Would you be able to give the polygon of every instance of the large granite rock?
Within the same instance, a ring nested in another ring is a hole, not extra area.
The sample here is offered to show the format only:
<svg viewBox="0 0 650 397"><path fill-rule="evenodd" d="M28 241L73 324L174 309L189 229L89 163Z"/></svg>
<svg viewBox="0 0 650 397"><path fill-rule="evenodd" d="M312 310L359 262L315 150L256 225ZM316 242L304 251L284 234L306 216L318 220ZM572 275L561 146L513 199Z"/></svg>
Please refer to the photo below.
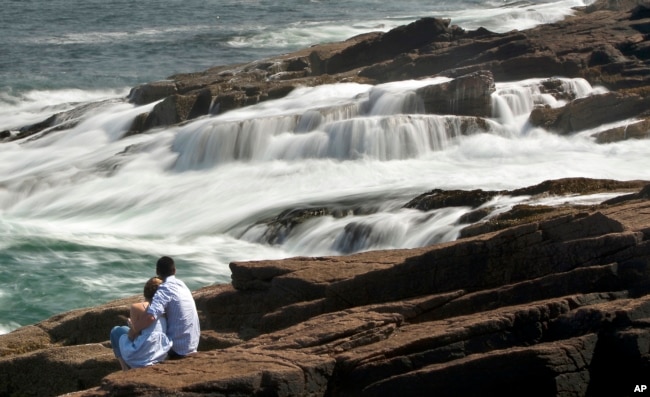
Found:
<svg viewBox="0 0 650 397"><path fill-rule="evenodd" d="M426 113L437 114L450 114L483 117L492 117L492 105L491 94L495 92L495 83L491 72L487 71L480 71L466 75L457 78L448 83L438 84L427 86L416 90L416 95L422 99Z"/></svg>
<svg viewBox="0 0 650 397"><path fill-rule="evenodd" d="M650 118L646 118L638 121L633 121L621 127L616 127L594 134L595 139L599 143L609 143L621 141L629 139L645 139L650 138Z"/></svg>
<svg viewBox="0 0 650 397"><path fill-rule="evenodd" d="M120 371L106 339L112 325L125 322L129 304L139 297L130 297L93 308L71 311L0 337L0 395L10 395L138 396L259 395L293 396L420 395L435 390L437 395L576 396L627 395L647 377L650 359L650 183L589 180L580 178L547 182L511 193L538 194L608 191L620 192L619 198L598 206L558 208L532 220L522 219L514 226L424 248L369 252L346 256L231 263L232 284L205 287L194 292L202 327L201 351L189 358L125 372ZM472 201L478 192L467 192Z"/></svg>
<svg viewBox="0 0 650 397"><path fill-rule="evenodd" d="M650 97L645 97L635 94L630 94L612 92L578 99L561 108L540 108L534 109L530 116L529 121L533 126L540 126L550 131L567 134L594 128L604 124L632 118L646 114L650 108ZM632 125L637 124L633 121Z"/></svg>

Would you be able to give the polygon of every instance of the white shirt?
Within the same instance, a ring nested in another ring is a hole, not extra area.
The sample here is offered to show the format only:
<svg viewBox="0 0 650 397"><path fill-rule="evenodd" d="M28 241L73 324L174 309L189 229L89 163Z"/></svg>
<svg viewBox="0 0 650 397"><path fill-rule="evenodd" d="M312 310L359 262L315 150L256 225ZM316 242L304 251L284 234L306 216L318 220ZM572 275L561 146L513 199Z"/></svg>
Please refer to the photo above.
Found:
<svg viewBox="0 0 650 397"><path fill-rule="evenodd" d="M173 343L173 351L179 355L183 356L197 351L200 335L200 325L195 303L191 292L185 284L185 283L174 276L170 276L159 286L147 311L157 319L165 314L167 318L167 329L166 333Z"/></svg>

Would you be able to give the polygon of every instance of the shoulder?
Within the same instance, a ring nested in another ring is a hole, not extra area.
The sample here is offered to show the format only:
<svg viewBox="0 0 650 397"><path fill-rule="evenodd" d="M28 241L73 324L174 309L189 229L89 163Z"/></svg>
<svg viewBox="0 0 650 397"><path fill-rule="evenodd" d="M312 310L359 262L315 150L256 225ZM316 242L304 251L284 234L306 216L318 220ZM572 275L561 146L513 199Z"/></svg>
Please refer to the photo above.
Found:
<svg viewBox="0 0 650 397"><path fill-rule="evenodd" d="M176 276L171 276L168 280L171 286L172 285L173 285L177 287L187 288L186 284L181 280L175 277Z"/></svg>
<svg viewBox="0 0 650 397"><path fill-rule="evenodd" d="M130 310L131 316L138 316L143 313L145 312L145 308L142 303L135 303L131 305Z"/></svg>
<svg viewBox="0 0 650 397"><path fill-rule="evenodd" d="M172 291L176 292L180 290L185 289L187 288L184 282L174 276L170 276L159 288L159 290L162 288L167 291Z"/></svg>

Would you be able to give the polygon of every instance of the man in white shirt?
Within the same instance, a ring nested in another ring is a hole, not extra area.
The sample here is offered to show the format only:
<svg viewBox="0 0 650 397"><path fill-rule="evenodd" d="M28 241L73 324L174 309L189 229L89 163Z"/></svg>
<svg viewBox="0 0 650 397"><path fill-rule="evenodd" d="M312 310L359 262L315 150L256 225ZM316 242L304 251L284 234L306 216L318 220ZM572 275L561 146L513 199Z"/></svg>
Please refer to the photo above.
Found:
<svg viewBox="0 0 650 397"><path fill-rule="evenodd" d="M169 358L180 358L197 351L200 337L200 325L196 306L191 292L184 282L175 277L176 269L172 257L164 256L157 261L156 274L165 281L158 288L145 315L136 324L132 324L130 332L134 336L147 327L161 316L167 316L167 335L173 343L172 349L169 353Z"/></svg>

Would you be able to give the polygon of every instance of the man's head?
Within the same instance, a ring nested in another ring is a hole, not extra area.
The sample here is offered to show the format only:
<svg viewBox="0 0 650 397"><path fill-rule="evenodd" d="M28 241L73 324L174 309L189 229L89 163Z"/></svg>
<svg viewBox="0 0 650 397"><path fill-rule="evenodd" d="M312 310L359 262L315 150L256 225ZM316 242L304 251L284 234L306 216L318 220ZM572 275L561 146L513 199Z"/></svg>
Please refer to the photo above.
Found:
<svg viewBox="0 0 650 397"><path fill-rule="evenodd" d="M174 262L172 258L168 256L162 256L157 262L156 267L156 271L157 275L163 279L163 280L170 276L175 274L176 270Z"/></svg>

